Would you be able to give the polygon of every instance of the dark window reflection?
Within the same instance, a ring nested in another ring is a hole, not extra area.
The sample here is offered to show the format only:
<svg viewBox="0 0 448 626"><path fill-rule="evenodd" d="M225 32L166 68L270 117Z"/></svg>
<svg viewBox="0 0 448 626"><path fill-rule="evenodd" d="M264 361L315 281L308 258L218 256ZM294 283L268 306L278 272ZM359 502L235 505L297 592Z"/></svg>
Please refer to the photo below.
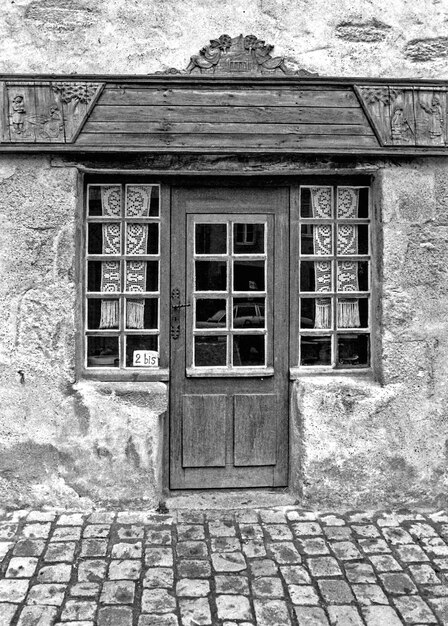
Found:
<svg viewBox="0 0 448 626"><path fill-rule="evenodd" d="M264 241L264 224L240 223L234 223L234 253L239 254L257 254L264 253L265 248Z"/></svg>
<svg viewBox="0 0 448 626"><path fill-rule="evenodd" d="M195 366L207 367L226 366L227 342L226 336L195 336L195 357L194 362Z"/></svg>
<svg viewBox="0 0 448 626"><path fill-rule="evenodd" d="M195 261L196 275L196 283L195 287L196 291L225 291L227 287L227 265L225 261Z"/></svg>
<svg viewBox="0 0 448 626"><path fill-rule="evenodd" d="M196 300L196 328L222 328L226 327L226 300L222 299L205 299L201 298Z"/></svg>
<svg viewBox="0 0 448 626"><path fill-rule="evenodd" d="M265 328L265 298L257 298L249 300L242 298L233 298L233 328Z"/></svg>
<svg viewBox="0 0 448 626"><path fill-rule="evenodd" d="M265 366L265 335L234 335L232 339L233 341L233 365L237 367L240 366Z"/></svg>
<svg viewBox="0 0 448 626"><path fill-rule="evenodd" d="M225 254L227 250L227 224L196 224L195 245L196 254Z"/></svg>
<svg viewBox="0 0 448 626"><path fill-rule="evenodd" d="M87 363L88 367L119 367L119 346L118 337L108 337L87 337Z"/></svg>
<svg viewBox="0 0 448 626"><path fill-rule="evenodd" d="M301 365L320 365L318 366L327 365L331 365L331 340L329 336L321 336L317 337L309 336L301 336L301 357L300 361Z"/></svg>
<svg viewBox="0 0 448 626"><path fill-rule="evenodd" d="M358 365L365 366L369 365L370 357L370 339L368 335L364 334L347 334L338 336L338 363L341 365Z"/></svg>
<svg viewBox="0 0 448 626"><path fill-rule="evenodd" d="M234 261L234 291L264 291L265 287L265 261Z"/></svg>

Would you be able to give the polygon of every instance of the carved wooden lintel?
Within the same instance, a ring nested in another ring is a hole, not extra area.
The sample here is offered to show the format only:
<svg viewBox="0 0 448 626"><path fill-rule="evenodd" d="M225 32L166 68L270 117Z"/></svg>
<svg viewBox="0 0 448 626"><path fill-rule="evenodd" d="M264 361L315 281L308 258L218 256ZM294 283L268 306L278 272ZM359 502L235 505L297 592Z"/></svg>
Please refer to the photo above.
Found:
<svg viewBox="0 0 448 626"><path fill-rule="evenodd" d="M191 56L190 61L185 71L186 74L196 73L217 75L236 74L271 74L309 76L318 76L304 69L295 71L288 68L283 57L272 57L273 46L253 35L240 36L233 38L224 33L217 39L210 40L209 44L200 50L198 54Z"/></svg>
<svg viewBox="0 0 448 626"><path fill-rule="evenodd" d="M75 140L96 100L103 87L103 83L84 83L69 81L62 82L42 81L6 81L0 84L0 94L3 104L1 141L5 143L70 143Z"/></svg>
<svg viewBox="0 0 448 626"><path fill-rule="evenodd" d="M387 146L448 146L447 119L447 86L434 87L416 86L402 87L382 86L362 86L358 88L358 92L383 144Z"/></svg>

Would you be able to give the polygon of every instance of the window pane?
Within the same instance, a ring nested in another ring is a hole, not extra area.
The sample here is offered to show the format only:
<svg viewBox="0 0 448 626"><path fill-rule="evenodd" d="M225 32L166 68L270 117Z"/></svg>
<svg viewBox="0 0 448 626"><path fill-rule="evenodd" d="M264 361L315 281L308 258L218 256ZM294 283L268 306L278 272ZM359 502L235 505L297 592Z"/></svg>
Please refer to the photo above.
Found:
<svg viewBox="0 0 448 626"><path fill-rule="evenodd" d="M90 223L88 229L88 254L121 255L121 228L120 224L114 223Z"/></svg>
<svg viewBox="0 0 448 626"><path fill-rule="evenodd" d="M158 329L158 299L154 298L144 298L140 299L132 298L133 299L128 298L126 301L126 329Z"/></svg>
<svg viewBox="0 0 448 626"><path fill-rule="evenodd" d="M325 224L315 225L307 224L301 226L301 255L308 254L322 256L333 255L332 234L332 224Z"/></svg>
<svg viewBox="0 0 448 626"><path fill-rule="evenodd" d="M309 188L303 186L301 189L301 217L324 219L331 219L333 216L333 211L332 188L327 186L317 186Z"/></svg>
<svg viewBox="0 0 448 626"><path fill-rule="evenodd" d="M126 254L132 255L153 254L158 254L159 250L159 227L158 223L128 223L126 227Z"/></svg>
<svg viewBox="0 0 448 626"><path fill-rule="evenodd" d="M196 254L226 254L227 250L227 224L196 224L195 227L196 231L195 236L195 250Z"/></svg>
<svg viewBox="0 0 448 626"><path fill-rule="evenodd" d="M233 298L233 328L265 328L265 298L256 298L249 301L247 299Z"/></svg>
<svg viewBox="0 0 448 626"><path fill-rule="evenodd" d="M87 305L87 327L90 329L114 329L119 327L119 299L108 299L89 299Z"/></svg>
<svg viewBox="0 0 448 626"><path fill-rule="evenodd" d="M235 254L255 254L264 253L265 249L265 243L264 238L265 228L264 224L240 223L234 223L234 241L233 245Z"/></svg>
<svg viewBox="0 0 448 626"><path fill-rule="evenodd" d="M366 366L369 365L370 357L370 340L368 335L364 334L346 334L338 336L338 361L339 365L362 365Z"/></svg>
<svg viewBox="0 0 448 626"><path fill-rule="evenodd" d="M199 367L226 366L227 342L227 336L195 336L194 341L195 353L194 364Z"/></svg>
<svg viewBox="0 0 448 626"><path fill-rule="evenodd" d="M300 365L309 366L317 365L321 366L326 365L331 365L331 340L329 336L302 336L300 343L301 352Z"/></svg>
<svg viewBox="0 0 448 626"><path fill-rule="evenodd" d="M300 274L300 290L303 292L310 292L327 293L332 291L332 261L304 261L301 263Z"/></svg>
<svg viewBox="0 0 448 626"><path fill-rule="evenodd" d="M264 291L265 287L265 261L234 261L233 265L234 269L234 291Z"/></svg>
<svg viewBox="0 0 448 626"><path fill-rule="evenodd" d="M135 350L145 350L158 351L158 337L155 335L128 335L126 338L126 367L133 367L133 358Z"/></svg>
<svg viewBox="0 0 448 626"><path fill-rule="evenodd" d="M89 186L88 207L89 216L97 216L106 215L109 217L115 217L119 218L121 215L121 186L95 185Z"/></svg>
<svg viewBox="0 0 448 626"><path fill-rule="evenodd" d="M300 328L317 328L330 329L332 326L332 302L331 298L301 298Z"/></svg>
<svg viewBox="0 0 448 626"><path fill-rule="evenodd" d="M159 187L156 185L127 185L126 190L126 217L157 217L159 214Z"/></svg>
<svg viewBox="0 0 448 626"><path fill-rule="evenodd" d="M119 367L119 345L118 336L111 337L109 336L100 337L96 336L87 336L87 363L88 367Z"/></svg>
<svg viewBox="0 0 448 626"><path fill-rule="evenodd" d="M233 343L233 364L235 367L242 366L265 366L265 335L245 335L233 335L232 339Z"/></svg>
<svg viewBox="0 0 448 626"><path fill-rule="evenodd" d="M338 224L337 251L339 255L355 255L368 254L368 225Z"/></svg>
<svg viewBox="0 0 448 626"><path fill-rule="evenodd" d="M360 218L364 219L369 217L369 188L343 187L339 187L337 191L337 215L339 219L353 219Z"/></svg>
<svg viewBox="0 0 448 626"><path fill-rule="evenodd" d="M196 272L195 287L196 291L225 291L227 287L227 265L226 261L195 261L195 268Z"/></svg>
<svg viewBox="0 0 448 626"><path fill-rule="evenodd" d="M340 298L337 305L338 313L337 318L338 328L364 328L368 327L369 300L365 298L356 299L352 298Z"/></svg>
<svg viewBox="0 0 448 626"><path fill-rule="evenodd" d="M195 321L196 328L226 328L226 299L205 299L201 298L196 300Z"/></svg>
<svg viewBox="0 0 448 626"><path fill-rule="evenodd" d="M158 275L159 265L158 261L128 261L126 264L126 291L131 293L150 292L158 291L158 286L159 282Z"/></svg>
<svg viewBox="0 0 448 626"><path fill-rule="evenodd" d="M120 261L88 261L88 273L87 288L89 292L95 292L116 293L120 292L121 288L120 265Z"/></svg>
<svg viewBox="0 0 448 626"><path fill-rule="evenodd" d="M368 278L369 272L369 262L343 261L338 263L338 272L337 287L339 292L363 291L367 291L369 287L369 282Z"/></svg>

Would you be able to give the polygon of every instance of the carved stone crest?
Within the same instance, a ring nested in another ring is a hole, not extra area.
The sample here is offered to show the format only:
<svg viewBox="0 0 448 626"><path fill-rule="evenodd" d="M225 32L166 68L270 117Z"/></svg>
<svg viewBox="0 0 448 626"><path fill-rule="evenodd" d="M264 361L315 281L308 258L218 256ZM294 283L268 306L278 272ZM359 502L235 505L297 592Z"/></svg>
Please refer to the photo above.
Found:
<svg viewBox="0 0 448 626"><path fill-rule="evenodd" d="M284 74L304 76L314 76L318 75L304 70L295 71L288 68L283 57L272 57L273 46L253 35L240 36L233 38L226 34L222 34L218 39L212 39L209 44L200 50L198 54L193 55L185 71L188 74L196 73L220 75L237 74Z"/></svg>

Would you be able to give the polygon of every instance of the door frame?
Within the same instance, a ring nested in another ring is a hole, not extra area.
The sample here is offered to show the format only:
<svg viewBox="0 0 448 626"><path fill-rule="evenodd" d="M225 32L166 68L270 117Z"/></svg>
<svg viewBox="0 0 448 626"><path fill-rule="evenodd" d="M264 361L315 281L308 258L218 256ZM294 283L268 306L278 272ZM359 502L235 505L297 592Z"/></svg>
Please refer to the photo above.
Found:
<svg viewBox="0 0 448 626"><path fill-rule="evenodd" d="M229 176L204 177L200 176L184 177L171 181L170 223L175 224L175 191L191 187L207 189L220 188L231 188L246 189L252 187L258 189L268 188L283 189L285 194L283 209L265 213L274 217L279 238L271 251L275 268L281 267L286 269L283 274L285 282L285 304L281 316L277 315L273 323L277 328L276 332L284 338L285 344L283 354L284 361L283 372L278 375L284 377L285 419L283 427L279 431L279 441L277 445L277 451L281 446L281 440L286 440L286 444L282 445L284 483L277 488L284 489L289 483L290 427L290 392L289 369L289 331L284 333L279 332L280 327L288 329L290 316L289 295L289 271L290 257L289 253L290 237L291 181L289 177L274 177L273 181L270 177L252 176L248 175L236 178ZM165 422L164 471L164 487L167 492L177 492L184 489L190 493L194 488L170 488L171 426L171 391L174 380L170 375L169 412L168 418ZM173 250L173 227L170 234L171 250ZM170 367L172 362L171 354L173 343L170 336ZM211 210L208 214L220 214L219 210ZM171 273L170 284L170 294L175 285L171 283L172 277ZM241 214L245 216L244 209L240 208ZM266 485L268 489L276 488L271 485ZM173 262L173 252L170 260ZM213 490L214 486L206 488ZM262 209L257 213L263 213ZM274 238L278 237L274 232ZM233 487L223 487L228 489Z"/></svg>

